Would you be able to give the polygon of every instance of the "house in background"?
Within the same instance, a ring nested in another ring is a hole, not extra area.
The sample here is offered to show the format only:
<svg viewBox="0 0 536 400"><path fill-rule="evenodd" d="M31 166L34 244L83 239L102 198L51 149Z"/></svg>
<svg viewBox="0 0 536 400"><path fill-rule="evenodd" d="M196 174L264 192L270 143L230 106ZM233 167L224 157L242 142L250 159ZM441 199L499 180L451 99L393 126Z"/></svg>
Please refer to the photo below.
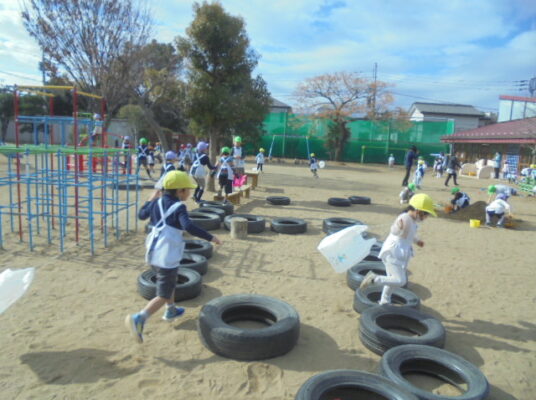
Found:
<svg viewBox="0 0 536 400"><path fill-rule="evenodd" d="M498 122L510 121L512 120L536 117L536 97L523 97L515 96L501 95L499 98L499 113Z"/></svg>
<svg viewBox="0 0 536 400"><path fill-rule="evenodd" d="M490 116L470 105L414 102L409 110L409 117L411 121L437 121L454 120L454 131L457 132L477 128L481 126L487 125L492 122Z"/></svg>
<svg viewBox="0 0 536 400"><path fill-rule="evenodd" d="M465 162L475 162L481 159L493 159L495 152L500 152L508 157L513 157L519 169L526 167L534 161L532 158L532 150L536 148L536 117L502 122L464 131L460 131L448 136L444 136L440 139L446 143L453 144L455 153Z"/></svg>
<svg viewBox="0 0 536 400"><path fill-rule="evenodd" d="M290 113L292 112L292 108L288 105L272 97L271 96L271 101L270 112L273 113Z"/></svg>

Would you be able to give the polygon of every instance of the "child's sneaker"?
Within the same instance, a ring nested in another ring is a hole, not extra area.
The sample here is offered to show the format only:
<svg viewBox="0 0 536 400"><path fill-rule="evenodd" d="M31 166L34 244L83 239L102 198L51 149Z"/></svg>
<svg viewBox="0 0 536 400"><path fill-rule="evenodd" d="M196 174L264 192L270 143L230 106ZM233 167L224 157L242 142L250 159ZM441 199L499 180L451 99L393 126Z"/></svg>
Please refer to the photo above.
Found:
<svg viewBox="0 0 536 400"><path fill-rule="evenodd" d="M128 315L125 320L125 323L131 334L137 341L139 343L143 343L143 332L145 320L139 313Z"/></svg>
<svg viewBox="0 0 536 400"><path fill-rule="evenodd" d="M360 285L359 289L362 290L366 289L367 287L373 283L377 275L372 271L369 271L365 276L363 280Z"/></svg>
<svg viewBox="0 0 536 400"><path fill-rule="evenodd" d="M163 320L170 321L176 318L181 316L184 312L184 308L180 307L174 307L167 307L164 315L162 318Z"/></svg>

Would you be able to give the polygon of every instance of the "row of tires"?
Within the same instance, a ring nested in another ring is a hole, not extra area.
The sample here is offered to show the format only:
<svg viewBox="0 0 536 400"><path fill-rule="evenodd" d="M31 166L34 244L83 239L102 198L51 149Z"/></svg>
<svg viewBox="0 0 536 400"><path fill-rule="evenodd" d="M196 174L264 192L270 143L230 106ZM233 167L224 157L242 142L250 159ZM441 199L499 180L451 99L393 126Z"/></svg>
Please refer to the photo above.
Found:
<svg viewBox="0 0 536 400"><path fill-rule="evenodd" d="M409 290L402 288L394 289L392 296L392 305L377 305L384 287L376 285L369 286L363 290L358 287L369 270L379 275L386 275L385 267L379 258L376 260L368 259L357 264L347 271L347 284L354 292L353 309L360 314L358 333L361 341L367 349L382 356L380 373L390 379L402 389L417 397L394 396L395 391L389 395L376 391L378 377L366 377L364 387L362 373L357 371L330 371L313 378L304 385L304 393L309 391L320 381L320 386L328 386L334 391L350 376L356 378L355 386L372 393L385 395L389 399L417 398L423 400L435 400L451 398L424 391L412 385L403 375L414 372L432 375L457 387L463 393L455 399L474 400L486 399L489 390L489 385L485 377L478 368L462 358L443 349L447 332L440 320L419 311L420 305L420 298ZM377 249L373 249L368 257L378 257ZM318 398L318 397L297 397L300 399ZM461 387L460 383L466 384L465 389Z"/></svg>
<svg viewBox="0 0 536 400"><path fill-rule="evenodd" d="M334 197L328 199L328 204L333 206L344 207L348 207L354 204L358 204L367 205L371 204L371 198L363 196L351 196L347 198L338 198ZM270 196L266 198L267 202L273 205L288 205L292 202L289 197L281 196Z"/></svg>
<svg viewBox="0 0 536 400"><path fill-rule="evenodd" d="M447 351L428 346L408 344L395 347L384 353L380 361L379 370L379 375L353 370L336 370L323 372L308 379L300 388L295 398L297 400L346 399L366 399L370 398L392 400L446 400L450 399L465 400L483 400L489 395L489 383L480 370L464 359ZM455 397L436 394L420 388L407 380L405 376L412 373L421 373L434 375L452 384L460 389L461 394Z"/></svg>

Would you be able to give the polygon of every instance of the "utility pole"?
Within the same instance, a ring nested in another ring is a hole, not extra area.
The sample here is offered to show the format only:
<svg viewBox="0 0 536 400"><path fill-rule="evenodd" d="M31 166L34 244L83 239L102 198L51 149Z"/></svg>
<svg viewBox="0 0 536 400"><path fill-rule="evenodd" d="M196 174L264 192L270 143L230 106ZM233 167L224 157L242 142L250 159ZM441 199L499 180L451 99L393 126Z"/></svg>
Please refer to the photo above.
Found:
<svg viewBox="0 0 536 400"><path fill-rule="evenodd" d="M373 69L373 87L372 106L372 119L375 120L376 118L376 98L377 90L376 86L377 82L377 64L375 61Z"/></svg>
<svg viewBox="0 0 536 400"><path fill-rule="evenodd" d="M43 87L46 83L45 68L45 59L44 50L42 53L42 59L40 63L39 64L39 68L42 73L42 81Z"/></svg>

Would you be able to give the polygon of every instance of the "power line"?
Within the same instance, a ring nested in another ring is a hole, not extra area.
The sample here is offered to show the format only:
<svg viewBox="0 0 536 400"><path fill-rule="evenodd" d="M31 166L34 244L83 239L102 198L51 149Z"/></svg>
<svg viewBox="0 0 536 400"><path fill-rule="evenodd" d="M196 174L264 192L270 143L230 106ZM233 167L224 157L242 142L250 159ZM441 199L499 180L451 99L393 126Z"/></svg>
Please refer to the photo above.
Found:
<svg viewBox="0 0 536 400"><path fill-rule="evenodd" d="M441 103L450 104L456 104L451 101L441 100L424 97L405 94L400 93L396 92L390 92L393 94L401 96L419 99L427 100ZM473 107L476 107L481 109L498 110L498 108L496 108L481 106L476 105Z"/></svg>
<svg viewBox="0 0 536 400"><path fill-rule="evenodd" d="M32 78L25 76L9 72L3 71L0 70L0 73L16 77L33 81L41 83L41 80Z"/></svg>

